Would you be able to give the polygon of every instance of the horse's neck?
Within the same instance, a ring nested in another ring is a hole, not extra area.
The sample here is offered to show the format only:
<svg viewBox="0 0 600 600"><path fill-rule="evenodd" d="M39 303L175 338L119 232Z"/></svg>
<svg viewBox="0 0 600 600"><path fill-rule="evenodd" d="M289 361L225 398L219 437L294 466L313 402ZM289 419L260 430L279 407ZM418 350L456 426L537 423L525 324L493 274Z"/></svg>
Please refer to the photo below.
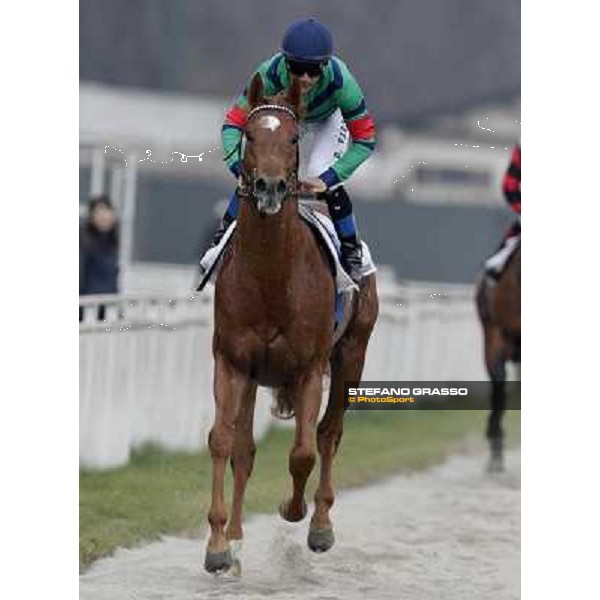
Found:
<svg viewBox="0 0 600 600"><path fill-rule="evenodd" d="M247 205L241 205L235 237L236 259L243 263L246 270L258 277L265 280L282 279L288 277L293 267L295 254L295 247L302 224L295 203L286 201L278 215L262 217L254 209Z"/></svg>

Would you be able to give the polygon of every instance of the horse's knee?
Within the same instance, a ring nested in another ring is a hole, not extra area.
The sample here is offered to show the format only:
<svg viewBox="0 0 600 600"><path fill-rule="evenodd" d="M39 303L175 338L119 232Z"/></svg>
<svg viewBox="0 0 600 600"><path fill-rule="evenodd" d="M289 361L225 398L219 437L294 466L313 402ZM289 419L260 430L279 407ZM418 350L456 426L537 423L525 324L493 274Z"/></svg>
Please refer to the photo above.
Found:
<svg viewBox="0 0 600 600"><path fill-rule="evenodd" d="M310 468L313 466L316 459L315 451L312 444L309 440L307 440L293 447L290 457L290 468L293 470L297 470L306 468Z"/></svg>
<svg viewBox="0 0 600 600"><path fill-rule="evenodd" d="M329 425L325 425L321 424L318 428L317 433L317 447L320 454L323 454L327 452L331 452L335 454L341 440L343 433L342 428L334 428Z"/></svg>
<svg viewBox="0 0 600 600"><path fill-rule="evenodd" d="M301 462L308 461L315 458L315 452L313 447L310 442L305 442L296 446L292 451L291 457L295 460Z"/></svg>
<svg viewBox="0 0 600 600"><path fill-rule="evenodd" d="M226 459L232 454L233 442L233 431L229 431L227 428L214 426L209 433L208 444L212 459Z"/></svg>
<svg viewBox="0 0 600 600"><path fill-rule="evenodd" d="M239 450L232 453L230 461L231 467L234 471L237 467L242 468L248 478L252 474L253 467L256 451L256 446L253 442L252 445L248 446L241 453Z"/></svg>

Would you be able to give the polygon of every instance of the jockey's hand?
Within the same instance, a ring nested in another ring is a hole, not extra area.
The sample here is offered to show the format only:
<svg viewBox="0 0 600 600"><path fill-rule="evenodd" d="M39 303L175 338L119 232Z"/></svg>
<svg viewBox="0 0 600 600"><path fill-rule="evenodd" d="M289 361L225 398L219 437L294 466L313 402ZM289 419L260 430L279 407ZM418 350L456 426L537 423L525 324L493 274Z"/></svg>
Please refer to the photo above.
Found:
<svg viewBox="0 0 600 600"><path fill-rule="evenodd" d="M319 178L315 177L309 177L304 180L299 182L299 193L319 193L327 191L327 187L323 181Z"/></svg>

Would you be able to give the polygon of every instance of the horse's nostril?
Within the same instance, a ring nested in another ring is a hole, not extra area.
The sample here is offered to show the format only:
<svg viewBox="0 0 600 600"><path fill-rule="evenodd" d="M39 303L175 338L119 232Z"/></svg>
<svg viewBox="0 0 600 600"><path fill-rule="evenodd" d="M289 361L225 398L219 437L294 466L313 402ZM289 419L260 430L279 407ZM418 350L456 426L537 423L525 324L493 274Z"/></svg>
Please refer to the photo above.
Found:
<svg viewBox="0 0 600 600"><path fill-rule="evenodd" d="M257 192L265 192L267 188L267 184L263 178L259 178L256 180L255 187Z"/></svg>
<svg viewBox="0 0 600 600"><path fill-rule="evenodd" d="M277 185L277 191L279 194L283 194L286 190L286 185L285 181L282 180L281 179Z"/></svg>

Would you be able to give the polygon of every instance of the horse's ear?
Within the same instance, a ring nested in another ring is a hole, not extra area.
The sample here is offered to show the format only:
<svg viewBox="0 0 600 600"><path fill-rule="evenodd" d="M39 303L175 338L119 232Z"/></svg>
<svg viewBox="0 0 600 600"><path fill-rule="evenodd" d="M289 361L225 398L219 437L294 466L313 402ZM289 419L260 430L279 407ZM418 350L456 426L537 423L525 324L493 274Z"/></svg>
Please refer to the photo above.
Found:
<svg viewBox="0 0 600 600"><path fill-rule="evenodd" d="M291 106L296 114L300 115L302 111L302 105L301 87L299 82L297 78L293 78L293 80L289 88L288 93L288 102Z"/></svg>
<svg viewBox="0 0 600 600"><path fill-rule="evenodd" d="M248 92L248 102L250 110L254 108L259 105L264 103L263 92L263 84L261 75L258 73L256 73L253 78Z"/></svg>

